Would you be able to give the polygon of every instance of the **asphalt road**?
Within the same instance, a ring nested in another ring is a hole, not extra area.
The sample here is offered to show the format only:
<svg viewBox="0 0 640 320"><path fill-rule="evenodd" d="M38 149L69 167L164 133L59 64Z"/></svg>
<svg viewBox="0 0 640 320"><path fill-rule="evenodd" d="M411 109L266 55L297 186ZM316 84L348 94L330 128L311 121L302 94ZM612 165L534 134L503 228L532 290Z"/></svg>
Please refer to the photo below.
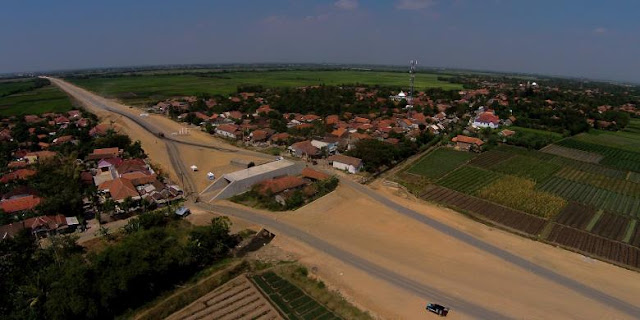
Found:
<svg viewBox="0 0 640 320"><path fill-rule="evenodd" d="M293 226L279 222L274 219L245 210L223 206L199 203L201 207L226 215L237 217L263 226L299 240L316 249L326 253L341 261L352 265L366 272L373 277L384 280L398 287L420 296L429 297L452 308L481 319L508 319L505 315L500 314L469 301L454 298L442 291L424 284L418 283L401 275L372 263L365 259L330 244ZM424 224L457 240L465 243L496 257L513 266L520 268L565 287L580 295L609 306L637 318L640 314L640 306L631 304L588 286L545 267L532 262L477 238L471 235L405 207L366 187L346 179L341 179L341 181L387 207L420 223ZM58 80L54 80L61 88L80 100L106 110L125 116L153 134L160 132L153 124L110 107L103 102ZM211 148L222 151L227 150L218 147L184 142L166 137L164 138L173 165L177 173L185 171L184 166L173 143L183 143L200 147ZM184 188L193 188L193 183L189 181L188 175L184 175L186 180Z"/></svg>

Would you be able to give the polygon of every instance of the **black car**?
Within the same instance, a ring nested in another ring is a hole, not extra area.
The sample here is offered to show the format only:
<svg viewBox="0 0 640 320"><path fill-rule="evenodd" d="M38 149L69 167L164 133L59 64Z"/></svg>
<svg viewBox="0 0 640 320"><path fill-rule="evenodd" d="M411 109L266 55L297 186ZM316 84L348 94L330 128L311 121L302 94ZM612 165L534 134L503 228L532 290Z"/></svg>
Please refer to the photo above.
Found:
<svg viewBox="0 0 640 320"><path fill-rule="evenodd" d="M447 308L441 305L437 304L428 303L426 307L426 310L430 311L440 316L447 316L448 312L449 312L449 308Z"/></svg>

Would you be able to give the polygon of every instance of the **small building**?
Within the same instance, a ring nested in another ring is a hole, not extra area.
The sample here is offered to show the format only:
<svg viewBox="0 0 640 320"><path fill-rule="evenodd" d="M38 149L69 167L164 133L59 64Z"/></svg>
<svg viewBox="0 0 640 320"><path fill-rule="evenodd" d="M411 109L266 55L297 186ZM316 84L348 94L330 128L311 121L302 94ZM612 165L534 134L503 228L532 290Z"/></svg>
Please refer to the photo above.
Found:
<svg viewBox="0 0 640 320"><path fill-rule="evenodd" d="M120 156L122 154L122 150L116 147L111 147L113 148L105 148L95 149L92 153L88 155L86 159L89 160L97 160L111 158Z"/></svg>
<svg viewBox="0 0 640 320"><path fill-rule="evenodd" d="M123 202L127 198L131 198L135 200L140 199L140 196L137 190L131 181L125 178L119 178L110 181L106 181L99 186L98 189L104 192L108 192L113 200L117 202Z"/></svg>
<svg viewBox="0 0 640 320"><path fill-rule="evenodd" d="M0 208L7 214L15 213L30 210L34 210L41 202L41 198L37 196L31 195L20 197L4 200L0 202Z"/></svg>
<svg viewBox="0 0 640 320"><path fill-rule="evenodd" d="M239 128L237 125L229 124L222 124L215 128L215 134L222 137L232 139L238 139L241 135L241 131L240 133Z"/></svg>
<svg viewBox="0 0 640 320"><path fill-rule="evenodd" d="M309 179L313 181L318 181L325 180L331 177L331 176L327 174L313 169L308 167L306 167L302 170L301 174L303 177Z"/></svg>
<svg viewBox="0 0 640 320"><path fill-rule="evenodd" d="M361 159L344 155L334 155L327 158L334 168L346 171L353 174L359 172L363 167L363 163Z"/></svg>
<svg viewBox="0 0 640 320"><path fill-rule="evenodd" d="M332 154L336 152L340 139L336 137L325 137L323 138L315 138L311 140L311 144L315 147L319 149L323 149L323 148L330 154Z"/></svg>
<svg viewBox="0 0 640 320"><path fill-rule="evenodd" d="M500 122L500 118L491 111L486 111L481 113L473 120L473 124L471 124L475 127L486 128L490 128L495 129L499 127Z"/></svg>
<svg viewBox="0 0 640 320"><path fill-rule="evenodd" d="M485 143L480 139L463 135L457 135L456 137L452 138L452 140L451 141L456 143L456 149L462 150L465 151L477 150Z"/></svg>
<svg viewBox="0 0 640 320"><path fill-rule="evenodd" d="M291 145L288 149L292 155L301 158L318 158L321 154L320 149L313 145L311 141L306 140L304 141L297 142Z"/></svg>

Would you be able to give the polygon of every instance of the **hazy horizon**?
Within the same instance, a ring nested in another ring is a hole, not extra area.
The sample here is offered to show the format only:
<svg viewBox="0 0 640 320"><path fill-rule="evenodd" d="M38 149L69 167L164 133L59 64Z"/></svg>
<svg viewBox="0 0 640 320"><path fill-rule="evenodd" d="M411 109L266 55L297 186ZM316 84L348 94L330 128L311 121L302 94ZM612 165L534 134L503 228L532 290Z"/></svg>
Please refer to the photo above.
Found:
<svg viewBox="0 0 640 320"><path fill-rule="evenodd" d="M179 4L147 0L134 2L114 1L107 3L89 3L78 1L55 3L40 1L9 3L1 13L0 41L6 44L0 54L0 73L31 72L136 66L248 63L342 64L405 65L409 59L418 59L423 67L519 73L640 83L640 59L640 43L637 39L640 23L633 14L640 11L640 2L620 1L613 5L592 1L566 1L559 4L551 1L520 3L498 0L481 3L464 0L408 0L372 2L353 0L323 1L302 0L252 1L191 1Z"/></svg>

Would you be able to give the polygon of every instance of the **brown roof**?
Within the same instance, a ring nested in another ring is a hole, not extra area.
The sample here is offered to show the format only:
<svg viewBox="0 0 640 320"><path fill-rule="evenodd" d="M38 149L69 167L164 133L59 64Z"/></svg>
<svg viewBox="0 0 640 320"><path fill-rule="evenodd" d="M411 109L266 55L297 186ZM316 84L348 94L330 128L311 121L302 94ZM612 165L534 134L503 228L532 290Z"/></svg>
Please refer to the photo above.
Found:
<svg viewBox="0 0 640 320"><path fill-rule="evenodd" d="M283 176L285 177L276 178L264 181L259 184L259 190L262 194L266 194L269 192L276 194L288 189L296 188L306 184L302 178L295 176Z"/></svg>
<svg viewBox="0 0 640 320"><path fill-rule="evenodd" d="M156 179L156 175L154 174L149 174L145 172L139 171L134 171L136 172L131 172L122 174L121 178L124 178L131 181L134 186L136 186L153 183Z"/></svg>
<svg viewBox="0 0 640 320"><path fill-rule="evenodd" d="M237 125L229 124L222 124L217 127L217 129L223 131L235 134L238 129L238 127Z"/></svg>
<svg viewBox="0 0 640 320"><path fill-rule="evenodd" d="M24 220L23 223L25 228L32 229L42 228L45 227L46 229L53 230L63 226L67 225L65 216L61 214L53 216L42 216L34 217Z"/></svg>
<svg viewBox="0 0 640 320"><path fill-rule="evenodd" d="M361 159L344 155L338 154L340 155L333 155L327 158L328 161L333 162L337 162L346 164L351 165L355 167L357 167L361 165L362 161Z"/></svg>
<svg viewBox="0 0 640 320"><path fill-rule="evenodd" d="M27 178L36 174L36 170L26 169L18 169L18 170L8 173L0 177L0 183L4 183L5 184L12 181L17 180L22 180Z"/></svg>
<svg viewBox="0 0 640 320"><path fill-rule="evenodd" d="M27 156L35 156L39 159L37 160L44 160L52 158L56 156L57 154L56 152L50 151L38 151L34 152L30 152L24 155Z"/></svg>
<svg viewBox="0 0 640 320"><path fill-rule="evenodd" d="M300 151L305 154L312 156L319 155L320 151L317 147L313 146L309 140L305 140L305 141L296 142L290 146L294 151Z"/></svg>
<svg viewBox="0 0 640 320"><path fill-rule="evenodd" d="M127 160L123 160L116 168L116 169L120 175L132 172L141 171L147 171L147 166L143 159L128 159Z"/></svg>
<svg viewBox="0 0 640 320"><path fill-rule="evenodd" d="M35 208L41 202L41 198L33 195L11 199L5 200L0 203L0 208L6 213L12 213L27 210L31 210Z"/></svg>
<svg viewBox="0 0 640 320"><path fill-rule="evenodd" d="M474 137L470 137L463 135L457 135L456 137L452 138L451 142L457 142L473 144L480 146L484 144L484 142L480 139Z"/></svg>
<svg viewBox="0 0 640 320"><path fill-rule="evenodd" d="M345 135L346 134L348 130L345 128L339 128L332 131L331 134L337 137L341 137Z"/></svg>
<svg viewBox="0 0 640 320"><path fill-rule="evenodd" d="M273 141L283 141L288 139L290 135L288 133L284 132L282 133L277 133L273 135L272 135L270 139Z"/></svg>
<svg viewBox="0 0 640 320"><path fill-rule="evenodd" d="M8 168L22 168L27 166L27 163L24 161L13 161L8 163Z"/></svg>
<svg viewBox="0 0 640 320"><path fill-rule="evenodd" d="M120 178L109 181L105 181L97 188L100 190L108 190L113 200L123 200L129 197L138 197L139 195L137 191L131 181L127 179L123 178Z"/></svg>
<svg viewBox="0 0 640 320"><path fill-rule="evenodd" d="M339 116L337 115L331 115L327 116L325 121L327 125L328 124L331 125L335 124L339 122Z"/></svg>
<svg viewBox="0 0 640 320"><path fill-rule="evenodd" d="M490 123L499 124L499 117L494 114L492 113L494 112L490 112L486 111L488 112L484 112L477 117L475 121L482 123Z"/></svg>
<svg viewBox="0 0 640 320"><path fill-rule="evenodd" d="M256 130L252 132L252 139L255 141L263 141L267 139L267 137L268 133L264 130Z"/></svg>
<svg viewBox="0 0 640 320"><path fill-rule="evenodd" d="M306 167L302 170L301 175L304 177L309 178L315 180L324 180L329 178L330 176L327 174L313 169L308 167Z"/></svg>

